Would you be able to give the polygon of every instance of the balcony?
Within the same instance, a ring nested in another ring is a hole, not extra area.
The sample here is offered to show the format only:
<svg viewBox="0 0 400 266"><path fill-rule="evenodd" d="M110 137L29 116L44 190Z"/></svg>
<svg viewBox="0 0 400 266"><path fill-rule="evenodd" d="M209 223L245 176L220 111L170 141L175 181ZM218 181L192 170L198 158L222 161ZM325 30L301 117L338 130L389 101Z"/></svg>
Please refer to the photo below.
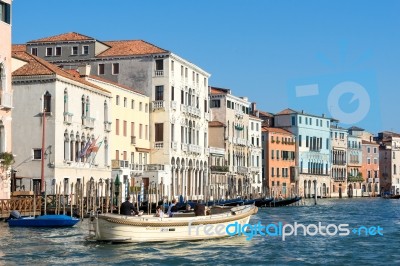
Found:
<svg viewBox="0 0 400 266"><path fill-rule="evenodd" d="M83 128L92 129L94 128L94 124L95 118L87 117L83 116L85 117L82 117L82 125L85 127Z"/></svg>
<svg viewBox="0 0 400 266"><path fill-rule="evenodd" d="M201 147L197 145L191 144L189 144L189 152L192 153L197 154L201 154Z"/></svg>
<svg viewBox="0 0 400 266"><path fill-rule="evenodd" d="M379 178L374 178L375 182L375 183L379 183L380 182Z"/></svg>
<svg viewBox="0 0 400 266"><path fill-rule="evenodd" d="M249 168L252 173L259 173L261 168L262 167L249 167Z"/></svg>
<svg viewBox="0 0 400 266"><path fill-rule="evenodd" d="M171 144L171 149L175 151L177 150L177 142L176 141L172 141Z"/></svg>
<svg viewBox="0 0 400 266"><path fill-rule="evenodd" d="M131 145L136 145L136 136L131 136Z"/></svg>
<svg viewBox="0 0 400 266"><path fill-rule="evenodd" d="M12 105L12 96L14 96L10 93L6 92L3 91L0 95L0 109L5 110L9 110L13 108Z"/></svg>
<svg viewBox="0 0 400 266"><path fill-rule="evenodd" d="M163 149L164 145L163 141L159 141L154 143L154 148L157 149Z"/></svg>
<svg viewBox="0 0 400 266"><path fill-rule="evenodd" d="M242 119L244 117L244 113L241 111L235 110L235 117L239 119Z"/></svg>
<svg viewBox="0 0 400 266"><path fill-rule="evenodd" d="M73 114L68 112L65 112L63 113L64 117L64 124L70 125L72 124L72 120Z"/></svg>
<svg viewBox="0 0 400 266"><path fill-rule="evenodd" d="M112 122L105 121L104 124L104 130L107 132L111 132L111 126Z"/></svg>
<svg viewBox="0 0 400 266"><path fill-rule="evenodd" d="M210 147L209 149L209 153L212 155L223 156L225 155L225 149L221 148L214 147Z"/></svg>
<svg viewBox="0 0 400 266"><path fill-rule="evenodd" d="M245 139L239 138L233 138L233 143L237 145L243 146L247 146L247 141Z"/></svg>
<svg viewBox="0 0 400 266"><path fill-rule="evenodd" d="M229 171L229 167L227 166L210 166L210 169L212 173L219 172L227 172Z"/></svg>
<svg viewBox="0 0 400 266"><path fill-rule="evenodd" d="M183 143L181 145L181 149L183 152L187 152L188 150L188 145Z"/></svg>
<svg viewBox="0 0 400 266"><path fill-rule="evenodd" d="M155 111L155 110L164 109L165 107L165 101L163 100L155 100L157 101L153 101L152 104L152 110Z"/></svg>
<svg viewBox="0 0 400 266"><path fill-rule="evenodd" d="M186 111L187 114L192 115L190 116L200 117L200 109L195 107L189 106L187 106Z"/></svg>
<svg viewBox="0 0 400 266"><path fill-rule="evenodd" d="M171 108L172 110L176 110L177 108L177 102L175 101L171 101Z"/></svg>
<svg viewBox="0 0 400 266"><path fill-rule="evenodd" d="M128 165L130 166L130 170L135 171L142 171L146 170L146 165L138 164L133 163L133 164Z"/></svg>
<svg viewBox="0 0 400 266"><path fill-rule="evenodd" d="M148 164L147 167L147 171L157 171L164 170L164 165L160 164Z"/></svg>
<svg viewBox="0 0 400 266"><path fill-rule="evenodd" d="M154 75L156 77L163 77L164 75L164 70L155 70Z"/></svg>
<svg viewBox="0 0 400 266"><path fill-rule="evenodd" d="M129 167L129 161L121 160L111 160L111 163L112 169L128 169Z"/></svg>
<svg viewBox="0 0 400 266"><path fill-rule="evenodd" d="M368 183L372 183L373 182L373 178L368 178Z"/></svg>
<svg viewBox="0 0 400 266"><path fill-rule="evenodd" d="M334 181L338 182L342 182L346 181L346 177L334 177Z"/></svg>
<svg viewBox="0 0 400 266"><path fill-rule="evenodd" d="M237 168L237 172L241 174L247 174L248 172L248 168L243 166L238 166Z"/></svg>

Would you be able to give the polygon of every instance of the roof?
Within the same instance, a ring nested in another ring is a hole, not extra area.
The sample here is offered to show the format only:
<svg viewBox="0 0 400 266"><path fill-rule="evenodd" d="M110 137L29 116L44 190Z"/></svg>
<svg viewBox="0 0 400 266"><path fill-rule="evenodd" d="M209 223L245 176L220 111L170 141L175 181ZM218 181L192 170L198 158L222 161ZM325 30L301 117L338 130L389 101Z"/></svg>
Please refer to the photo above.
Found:
<svg viewBox="0 0 400 266"><path fill-rule="evenodd" d="M49 42L71 41L93 40L95 40L94 38L84 35L74 32L67 32L69 33L65 33L53 36L43 38L27 42L30 43Z"/></svg>
<svg viewBox="0 0 400 266"><path fill-rule="evenodd" d="M254 119L261 121L264 121L259 117L255 116L251 114L249 114L249 118Z"/></svg>
<svg viewBox="0 0 400 266"><path fill-rule="evenodd" d="M89 75L89 79L90 78L103 82L112 84L119 87L123 88L127 90L129 90L142 95L146 95L144 93L127 86L114 82L98 76L94 75Z"/></svg>
<svg viewBox="0 0 400 266"><path fill-rule="evenodd" d="M228 94L230 91L230 89L219 88L215 87L210 87L211 94Z"/></svg>
<svg viewBox="0 0 400 266"><path fill-rule="evenodd" d="M375 142L365 141L367 140L362 140L362 144L375 145L377 145L378 147L379 144Z"/></svg>
<svg viewBox="0 0 400 266"><path fill-rule="evenodd" d="M295 135L289 131L286 130L281 128L271 127L262 127L262 132L267 132L283 134L286 134Z"/></svg>
<svg viewBox="0 0 400 266"><path fill-rule="evenodd" d="M274 117L272 116L275 116L271 113L263 111L257 110L258 111L260 116Z"/></svg>
<svg viewBox="0 0 400 266"><path fill-rule="evenodd" d="M26 45L24 44L16 44L12 45L12 52L20 51L25 52L26 50Z"/></svg>
<svg viewBox="0 0 400 266"><path fill-rule="evenodd" d="M225 124L221 123L223 122L217 121L210 121L208 124L209 127L225 127Z"/></svg>
<svg viewBox="0 0 400 266"><path fill-rule="evenodd" d="M124 40L120 41L108 41L102 42L105 44L111 47L100 54L96 56L98 57L119 56L139 55L150 54L168 53L169 51L165 50L147 42L142 40Z"/></svg>
<svg viewBox="0 0 400 266"><path fill-rule="evenodd" d="M14 77L22 76L53 75L59 75L66 78L70 79L98 90L108 93L111 93L103 88L89 82L84 79L79 77L52 64L38 57L32 55L26 52L13 52L12 55L14 57L26 61L27 63L13 72L12 75Z"/></svg>
<svg viewBox="0 0 400 266"><path fill-rule="evenodd" d="M347 130L354 131L365 131L365 130L359 127L353 126L351 127Z"/></svg>
<svg viewBox="0 0 400 266"><path fill-rule="evenodd" d="M275 114L276 116L281 115L298 114L303 115L310 116L314 117L328 119L337 121L336 120L336 119L325 117L325 115L323 114L320 116L312 114L306 113L303 111L300 112L292 109L291 108L287 108L276 114Z"/></svg>

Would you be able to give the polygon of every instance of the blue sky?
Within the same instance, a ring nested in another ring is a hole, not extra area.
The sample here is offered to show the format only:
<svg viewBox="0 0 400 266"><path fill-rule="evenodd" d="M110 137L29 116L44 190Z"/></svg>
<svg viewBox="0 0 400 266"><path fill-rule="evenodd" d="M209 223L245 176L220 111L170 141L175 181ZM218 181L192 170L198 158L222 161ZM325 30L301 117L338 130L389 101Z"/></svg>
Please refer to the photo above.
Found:
<svg viewBox="0 0 400 266"><path fill-rule="evenodd" d="M142 39L175 53L201 67L211 74L210 85L232 89L236 96L246 96L257 103L258 109L274 112L290 107L310 113L332 115L348 123L342 126L358 125L374 133L384 130L400 131L399 107L400 103L400 33L400 1L394 1L242 1L228 0L176 1L130 1L126 0L112 1L49 0L33 1L13 0L13 44L72 31L78 32L102 40Z"/></svg>

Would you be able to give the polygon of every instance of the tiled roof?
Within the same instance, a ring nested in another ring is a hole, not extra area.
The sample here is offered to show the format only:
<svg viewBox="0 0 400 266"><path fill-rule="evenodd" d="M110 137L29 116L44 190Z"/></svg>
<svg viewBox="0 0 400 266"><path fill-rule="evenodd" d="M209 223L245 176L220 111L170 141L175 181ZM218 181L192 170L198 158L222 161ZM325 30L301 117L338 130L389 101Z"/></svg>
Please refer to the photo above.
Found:
<svg viewBox="0 0 400 266"><path fill-rule="evenodd" d="M273 117L274 115L273 114L268 112L256 110L259 112L260 116L262 116Z"/></svg>
<svg viewBox="0 0 400 266"><path fill-rule="evenodd" d="M262 127L262 131L265 132L277 133L281 134L285 134L294 135L294 134L286 130L281 128L269 127Z"/></svg>
<svg viewBox="0 0 400 266"><path fill-rule="evenodd" d="M286 115L295 113L299 113L298 112L293 110L293 109L288 108L286 109L285 109L276 114L277 115Z"/></svg>
<svg viewBox="0 0 400 266"><path fill-rule="evenodd" d="M217 121L210 121L208 124L209 127L225 127L225 124L221 123L223 122Z"/></svg>
<svg viewBox="0 0 400 266"><path fill-rule="evenodd" d="M97 57L119 56L139 55L150 54L155 54L164 53L168 52L168 51L149 43L142 40L126 40L124 41L107 41L103 43L111 47L110 48L96 56L99 56Z"/></svg>
<svg viewBox="0 0 400 266"><path fill-rule="evenodd" d="M28 63L19 68L12 73L13 77L23 76L52 75L56 74L75 81L101 91L108 93L110 93L109 91L96 85L89 82L84 79L79 77L52 64L40 58L25 52L13 52L12 55L14 57L28 62Z"/></svg>
<svg viewBox="0 0 400 266"><path fill-rule="evenodd" d="M375 142L371 142L363 140L362 139L362 144L375 145L379 145L379 144Z"/></svg>
<svg viewBox="0 0 400 266"><path fill-rule="evenodd" d="M144 95L143 92L141 92L130 87L114 82L98 76L94 75L89 75L89 79L90 78L107 83L109 83L122 88L132 91L139 94Z"/></svg>
<svg viewBox="0 0 400 266"><path fill-rule="evenodd" d="M26 45L24 44L16 44L12 45L12 52L22 51L25 52L26 50Z"/></svg>
<svg viewBox="0 0 400 266"><path fill-rule="evenodd" d="M220 93L227 94L229 91L229 89L220 88L214 87L210 87L211 94L222 94Z"/></svg>
<svg viewBox="0 0 400 266"><path fill-rule="evenodd" d="M249 114L249 118L256 119L262 121L262 119L256 116Z"/></svg>
<svg viewBox="0 0 400 266"><path fill-rule="evenodd" d="M69 33L65 33L53 36L43 38L27 42L29 43L48 42L67 41L72 41L91 40L95 40L94 38L84 35L74 32L67 32Z"/></svg>
<svg viewBox="0 0 400 266"><path fill-rule="evenodd" d="M329 119L332 120L337 121L336 119L325 117L327 116L321 115L322 116L307 113L303 111L300 112L289 108L287 108L276 114L277 115L283 115L296 114L308 116L319 118Z"/></svg>

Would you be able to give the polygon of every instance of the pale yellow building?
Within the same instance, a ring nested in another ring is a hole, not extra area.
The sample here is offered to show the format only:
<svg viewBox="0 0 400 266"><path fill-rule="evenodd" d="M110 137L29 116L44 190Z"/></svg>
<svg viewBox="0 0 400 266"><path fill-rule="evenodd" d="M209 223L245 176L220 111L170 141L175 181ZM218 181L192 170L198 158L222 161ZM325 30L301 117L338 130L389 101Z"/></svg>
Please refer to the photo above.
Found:
<svg viewBox="0 0 400 266"><path fill-rule="evenodd" d="M0 3L0 74L0 153L12 151L11 138L11 120L12 98L11 73L11 0L1 0ZM0 199L10 199L11 174L11 168L1 164L0 171Z"/></svg>
<svg viewBox="0 0 400 266"><path fill-rule="evenodd" d="M106 89L112 93L112 100L110 106L110 113L112 117L107 120L113 122L109 122L105 125L111 132L110 148L111 156L112 177L115 183L118 174L119 181L122 183L121 193L122 192L121 198L125 197L132 192L131 187L140 187L143 181L145 187L149 182L149 177L144 173L147 169L147 165L150 161L149 120L150 122L149 111L149 97L129 87L92 75L85 78L90 82L102 87Z"/></svg>

